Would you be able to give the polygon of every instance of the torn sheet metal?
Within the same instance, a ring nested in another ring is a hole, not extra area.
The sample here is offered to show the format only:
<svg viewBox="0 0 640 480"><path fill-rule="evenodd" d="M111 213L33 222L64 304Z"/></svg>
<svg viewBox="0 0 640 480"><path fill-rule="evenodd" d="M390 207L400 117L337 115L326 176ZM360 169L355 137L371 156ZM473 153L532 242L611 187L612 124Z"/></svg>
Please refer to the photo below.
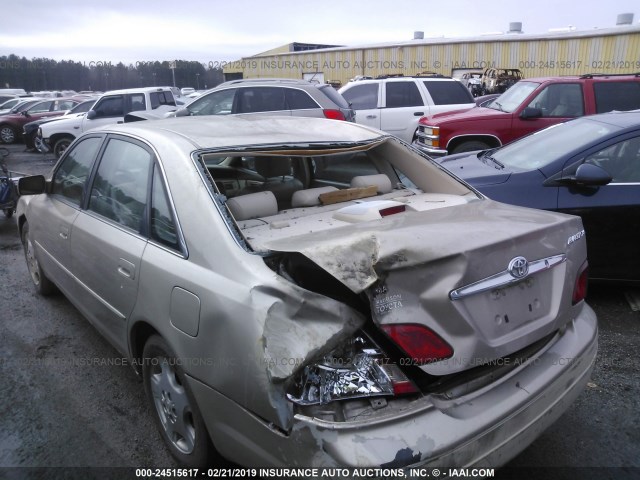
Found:
<svg viewBox="0 0 640 480"><path fill-rule="evenodd" d="M483 274L504 270L504 251L495 247L500 243L525 253L530 258L542 258L559 253L557 246L566 244L567 226L569 222L575 222L569 216L527 209L518 209L491 201L472 202L461 208L439 209L393 216L374 222L343 226L313 234L274 239L264 243L265 247L273 251L301 253L331 274L355 293L363 292L377 281L383 272L425 264L432 261L461 255L470 257L472 251L489 257L483 259Z"/></svg>

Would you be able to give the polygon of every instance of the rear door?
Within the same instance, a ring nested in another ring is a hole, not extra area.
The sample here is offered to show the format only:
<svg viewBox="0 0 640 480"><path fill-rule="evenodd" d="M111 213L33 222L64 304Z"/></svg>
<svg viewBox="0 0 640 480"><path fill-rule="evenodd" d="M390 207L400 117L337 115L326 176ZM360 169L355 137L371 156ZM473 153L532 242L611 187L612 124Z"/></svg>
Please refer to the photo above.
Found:
<svg viewBox="0 0 640 480"><path fill-rule="evenodd" d="M622 280L640 280L640 257L637 253L640 242L640 133L637 132L585 153L578 162L572 162L563 173L564 177L574 175L577 167L584 163L592 164L602 167L613 177L609 184L598 187L560 187L558 205L558 210L582 217L586 233L590 273L590 278L604 278Z"/></svg>
<svg viewBox="0 0 640 480"><path fill-rule="evenodd" d="M141 258L147 244L148 204L154 155L147 146L130 138L113 135L108 137L100 157L97 169L91 180L86 208L78 217L73 225L71 248L74 253L72 261L73 271L86 290L85 299L89 309L89 318L102 333L123 352L127 352L126 320L133 309L137 295Z"/></svg>
<svg viewBox="0 0 640 480"><path fill-rule="evenodd" d="M411 142L417 129L417 125L420 118L428 113L428 109L425 105L425 100L416 83L413 79L399 80L387 81L383 83L385 89L384 94L384 103L381 112L381 129L406 141Z"/></svg>
<svg viewBox="0 0 640 480"><path fill-rule="evenodd" d="M233 113L244 114L249 114L262 116L267 115L292 115L285 99L285 89L280 87L267 87L261 86L259 87L243 87L237 89L234 105Z"/></svg>
<svg viewBox="0 0 640 480"><path fill-rule="evenodd" d="M357 82L340 90L340 92L345 99L356 112L356 123L372 127L377 129L381 129L381 112L380 105L382 104L380 82Z"/></svg>

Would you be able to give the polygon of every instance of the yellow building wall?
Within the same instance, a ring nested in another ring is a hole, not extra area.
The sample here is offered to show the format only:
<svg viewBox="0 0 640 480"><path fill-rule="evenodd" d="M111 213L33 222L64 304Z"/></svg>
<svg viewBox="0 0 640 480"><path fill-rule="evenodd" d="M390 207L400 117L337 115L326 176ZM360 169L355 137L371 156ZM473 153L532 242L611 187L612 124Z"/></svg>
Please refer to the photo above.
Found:
<svg viewBox="0 0 640 480"><path fill-rule="evenodd" d="M596 32L592 35L554 35L550 38L525 39L515 35L502 36L499 40L476 39L468 41L427 41L415 44L405 43L396 45L309 51L247 57L226 66L224 73L241 72L244 78L275 77L302 78L304 73L323 72L325 80L337 80L344 84L357 75L374 76L398 73L411 76L426 70L448 76L464 70L483 70L488 67L517 68L521 70L525 78L593 73L611 74L640 72L640 27L626 27L624 31L604 34Z"/></svg>

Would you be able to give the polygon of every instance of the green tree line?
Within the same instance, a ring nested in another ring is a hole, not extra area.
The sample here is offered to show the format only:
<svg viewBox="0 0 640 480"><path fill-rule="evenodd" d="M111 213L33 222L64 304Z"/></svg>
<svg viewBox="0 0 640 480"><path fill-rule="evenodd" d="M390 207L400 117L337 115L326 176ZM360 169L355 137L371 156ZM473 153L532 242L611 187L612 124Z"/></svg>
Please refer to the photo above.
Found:
<svg viewBox="0 0 640 480"><path fill-rule="evenodd" d="M197 89L212 88L223 81L223 71L219 68L208 68L202 63L182 60L172 61L148 61L131 64L104 62L85 62L69 60L58 61L46 58L35 58L29 59L12 54L0 57L0 88L22 88L28 91L70 90L81 91L87 90L98 91L151 86L163 86L192 87Z"/></svg>

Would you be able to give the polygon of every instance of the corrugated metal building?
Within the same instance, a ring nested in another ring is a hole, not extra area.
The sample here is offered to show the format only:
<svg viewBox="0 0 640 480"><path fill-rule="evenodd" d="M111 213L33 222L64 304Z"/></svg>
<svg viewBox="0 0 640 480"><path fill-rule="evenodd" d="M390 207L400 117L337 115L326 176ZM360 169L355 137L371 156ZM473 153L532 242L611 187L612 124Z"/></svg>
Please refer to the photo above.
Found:
<svg viewBox="0 0 640 480"><path fill-rule="evenodd" d="M530 34L518 33L522 24L512 23L510 33L489 35L470 38L419 38L404 42L316 49L304 51L286 51L287 46L233 62L224 68L225 79L268 77L301 78L312 79L322 82L337 81L343 84L358 75L375 77L379 75L400 73L406 75L412 75L426 71L458 77L465 71L480 70L491 67L520 69L525 78L541 76L568 75L591 73L631 73L640 72L640 25L619 25L615 27L581 31L552 32L544 34Z"/></svg>

